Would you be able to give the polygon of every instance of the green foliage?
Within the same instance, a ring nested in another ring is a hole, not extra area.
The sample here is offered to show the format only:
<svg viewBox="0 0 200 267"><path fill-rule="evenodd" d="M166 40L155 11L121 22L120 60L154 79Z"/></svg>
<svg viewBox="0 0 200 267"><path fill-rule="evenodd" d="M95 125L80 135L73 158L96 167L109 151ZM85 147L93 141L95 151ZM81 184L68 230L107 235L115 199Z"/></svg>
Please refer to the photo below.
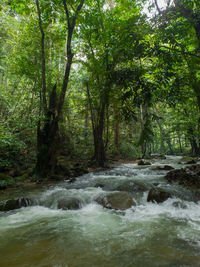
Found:
<svg viewBox="0 0 200 267"><path fill-rule="evenodd" d="M3 168L7 168L15 166L22 160L22 152L26 147L25 143L18 138L20 137L16 134L13 134L6 129L0 128L0 168L5 167Z"/></svg>
<svg viewBox="0 0 200 267"><path fill-rule="evenodd" d="M135 159L141 157L141 152L139 148L138 149L137 145L130 142L124 141L121 142L118 152L119 151L121 157L125 159Z"/></svg>

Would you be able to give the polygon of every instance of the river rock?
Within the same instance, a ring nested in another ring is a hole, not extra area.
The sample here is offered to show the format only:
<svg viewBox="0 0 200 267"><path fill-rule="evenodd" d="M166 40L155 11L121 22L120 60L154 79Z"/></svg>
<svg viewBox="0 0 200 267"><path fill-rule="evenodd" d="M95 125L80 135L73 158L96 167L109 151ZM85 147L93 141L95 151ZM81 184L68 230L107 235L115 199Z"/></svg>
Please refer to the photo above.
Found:
<svg viewBox="0 0 200 267"><path fill-rule="evenodd" d="M166 159L166 156L162 154L151 154L151 158L156 159Z"/></svg>
<svg viewBox="0 0 200 267"><path fill-rule="evenodd" d="M0 202L0 211L6 211L18 209L22 207L26 207L31 205L31 200L27 198L20 198L16 199L11 199L3 201Z"/></svg>
<svg viewBox="0 0 200 267"><path fill-rule="evenodd" d="M179 163L182 164L196 164L197 162L194 158L186 156L182 158Z"/></svg>
<svg viewBox="0 0 200 267"><path fill-rule="evenodd" d="M142 192L147 191L147 188L144 186L140 184L130 181L127 181L117 187L116 190L118 191L133 192Z"/></svg>
<svg viewBox="0 0 200 267"><path fill-rule="evenodd" d="M168 181L169 182L175 182L181 185L191 188L196 189L200 188L200 166L199 165L195 166L192 166L185 168L169 171L165 177Z"/></svg>
<svg viewBox="0 0 200 267"><path fill-rule="evenodd" d="M139 160L141 161L138 161L138 165L144 166L145 165L151 165L151 163L143 160Z"/></svg>
<svg viewBox="0 0 200 267"><path fill-rule="evenodd" d="M105 186L105 184L100 183L96 183L94 186L94 187L99 188L104 188Z"/></svg>
<svg viewBox="0 0 200 267"><path fill-rule="evenodd" d="M165 166L157 166L152 168L152 170L165 170L163 171L173 170L174 168L173 167L168 165L163 165Z"/></svg>
<svg viewBox="0 0 200 267"><path fill-rule="evenodd" d="M62 199L58 201L58 209L69 210L76 210L80 208L81 204L80 200L75 198L64 198L66 199Z"/></svg>
<svg viewBox="0 0 200 267"><path fill-rule="evenodd" d="M187 205L180 201L176 201L172 203L173 206L177 208L186 209L187 207Z"/></svg>
<svg viewBox="0 0 200 267"><path fill-rule="evenodd" d="M136 204L133 200L131 195L125 192L117 192L106 195L103 195L97 198L95 201L99 204L106 208L111 209L120 210L124 210L128 209L132 206L135 206Z"/></svg>
<svg viewBox="0 0 200 267"><path fill-rule="evenodd" d="M147 199L148 202L151 202L149 201L154 202L161 203L168 199L169 198L173 196L168 192L167 193L164 189L158 188L152 188L149 192Z"/></svg>

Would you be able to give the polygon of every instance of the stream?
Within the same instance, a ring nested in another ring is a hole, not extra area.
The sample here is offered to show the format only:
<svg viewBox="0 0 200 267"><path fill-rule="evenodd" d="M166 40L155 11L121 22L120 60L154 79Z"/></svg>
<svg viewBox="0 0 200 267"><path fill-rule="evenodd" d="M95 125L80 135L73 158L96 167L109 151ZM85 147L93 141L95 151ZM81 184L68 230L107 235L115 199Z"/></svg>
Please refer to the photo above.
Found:
<svg viewBox="0 0 200 267"><path fill-rule="evenodd" d="M111 267L138 267L143 266L147 267L166 266L200 266L200 202L196 203L190 201L190 192L180 186L168 184L164 177L167 171L151 169L156 166L170 165L175 168L182 168L178 163L181 157L167 156L167 159L152 161L152 166L139 166L135 164L124 164L107 171L87 174L80 177L73 183L63 182L46 188L23 192L13 192L12 198L18 195L32 198L34 204L31 206L7 212L0 212L0 267L25 266L86 267L94 266ZM96 203L95 199L103 193L115 191L118 186L126 181L131 181L144 185L148 189L155 185L164 188L173 193L176 197L170 198L161 204L147 202L148 190L144 192L133 192L132 196L137 205L123 211L107 209ZM79 210L57 210L58 201L70 196L78 198L82 204Z"/></svg>

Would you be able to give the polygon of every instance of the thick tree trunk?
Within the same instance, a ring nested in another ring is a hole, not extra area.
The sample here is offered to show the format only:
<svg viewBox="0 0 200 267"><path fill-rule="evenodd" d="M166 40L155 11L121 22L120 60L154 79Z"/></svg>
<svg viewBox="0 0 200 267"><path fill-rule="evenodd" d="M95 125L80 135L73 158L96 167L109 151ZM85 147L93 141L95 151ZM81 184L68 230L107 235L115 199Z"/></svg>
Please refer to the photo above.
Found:
<svg viewBox="0 0 200 267"><path fill-rule="evenodd" d="M36 174L41 177L46 177L53 174L56 166L57 160L57 155L58 133L58 116L56 115L57 111L57 103L56 84L52 90L51 95L49 100L49 104L48 111L46 115L42 127L41 124L41 120L39 120L37 132L37 159L35 171Z"/></svg>
<svg viewBox="0 0 200 267"><path fill-rule="evenodd" d="M104 128L105 120L105 104L103 104L101 110L100 114L99 115L99 119L97 124L94 128L93 134L94 136L94 145L95 151L94 149L94 154L93 158L98 165L102 167L104 167L105 161L106 161L105 152L105 147L103 137Z"/></svg>
<svg viewBox="0 0 200 267"><path fill-rule="evenodd" d="M58 133L58 121L54 118L53 121L46 121L44 126L42 129L38 129L38 145L37 162L35 171L38 176L43 178L53 174L54 173L57 162L57 153Z"/></svg>
<svg viewBox="0 0 200 267"><path fill-rule="evenodd" d="M103 138L103 127L102 125L98 125L95 129L94 136L94 148L95 148L93 160L101 167L104 167L105 161L106 160L105 155L105 150Z"/></svg>
<svg viewBox="0 0 200 267"><path fill-rule="evenodd" d="M42 109L43 111L44 119L42 124L40 119L38 124L37 147L37 161L35 171L38 176L42 177L46 177L54 173L57 161L57 154L58 132L59 132L58 125L59 120L62 114L62 110L68 85L71 67L74 54L73 55L71 46L73 33L76 23L77 17L84 3L84 0L80 0L80 3L74 12L74 14L69 13L68 6L66 0L63 0L64 9L66 14L67 24L67 40L66 44L67 52L67 61L65 64L65 70L62 87L60 93L58 102L57 99L56 86L54 86L49 99L49 107L47 107L46 84L46 72L45 49L45 34L43 29L41 13L39 2L39 0L36 0L37 11L38 15L39 26L41 34L41 50L42 72L42 90L40 93L41 97L40 114ZM50 61L51 63L51 56Z"/></svg>

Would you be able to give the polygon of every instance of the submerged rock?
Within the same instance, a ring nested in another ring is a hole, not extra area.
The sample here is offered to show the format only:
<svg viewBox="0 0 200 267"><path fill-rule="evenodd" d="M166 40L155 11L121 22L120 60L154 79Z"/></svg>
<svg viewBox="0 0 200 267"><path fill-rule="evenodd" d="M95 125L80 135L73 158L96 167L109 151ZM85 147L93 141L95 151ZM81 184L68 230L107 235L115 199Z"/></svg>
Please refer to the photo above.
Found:
<svg viewBox="0 0 200 267"><path fill-rule="evenodd" d="M0 211L6 211L18 209L22 207L26 207L31 205L31 200L27 198L20 198L16 199L11 199L4 201L0 202Z"/></svg>
<svg viewBox="0 0 200 267"><path fill-rule="evenodd" d="M187 207L187 205L180 201L176 201L172 203L173 206L177 208L186 209Z"/></svg>
<svg viewBox="0 0 200 267"><path fill-rule="evenodd" d="M161 203L168 199L169 198L173 196L168 192L167 193L164 189L158 188L152 188L149 192L147 199L148 202L151 202L149 201L154 202Z"/></svg>
<svg viewBox="0 0 200 267"><path fill-rule="evenodd" d="M69 210L76 210L80 208L81 204L80 200L75 198L64 198L66 199L62 199L58 201L58 209Z"/></svg>
<svg viewBox="0 0 200 267"><path fill-rule="evenodd" d="M173 167L168 165L163 165L165 166L157 166L152 168L152 170L163 170L167 171L168 170L173 170L174 168Z"/></svg>
<svg viewBox="0 0 200 267"><path fill-rule="evenodd" d="M145 165L151 165L151 163L143 160L140 160L138 163L138 165L144 166Z"/></svg>
<svg viewBox="0 0 200 267"><path fill-rule="evenodd" d="M143 185L130 181L127 181L117 187L116 190L118 191L133 192L142 192L147 191L147 188Z"/></svg>
<svg viewBox="0 0 200 267"><path fill-rule="evenodd" d="M104 188L105 186L105 184L100 183L96 183L94 186L94 187L99 188Z"/></svg>
<svg viewBox="0 0 200 267"><path fill-rule="evenodd" d="M121 210L125 210L131 207L131 206L135 206L136 204L133 200L131 195L125 192L115 192L117 193L113 193L106 195L105 195L98 197L95 201L99 204L106 208L110 209Z"/></svg>

